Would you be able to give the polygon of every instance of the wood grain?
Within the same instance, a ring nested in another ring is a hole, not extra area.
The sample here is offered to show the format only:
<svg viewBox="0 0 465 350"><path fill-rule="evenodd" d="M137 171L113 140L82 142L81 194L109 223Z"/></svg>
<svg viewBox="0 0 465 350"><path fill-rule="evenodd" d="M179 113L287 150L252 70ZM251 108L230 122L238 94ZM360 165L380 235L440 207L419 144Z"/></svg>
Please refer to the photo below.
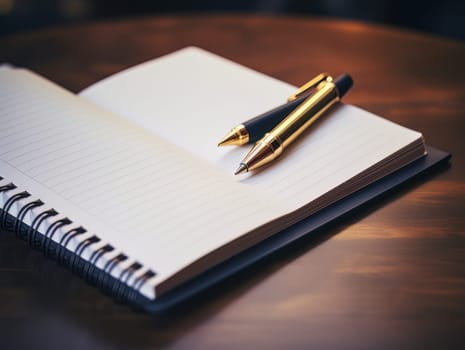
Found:
<svg viewBox="0 0 465 350"><path fill-rule="evenodd" d="M262 72L297 85L320 71L352 73L356 87L346 96L346 101L423 132L428 143L453 153L452 166L415 182L396 193L259 264L167 314L150 316L120 305L5 232L0 233L0 337L3 349L41 348L94 349L174 348L179 349L324 349L463 348L465 344L465 69L465 43L361 23L311 18L240 16L186 16L156 17L88 24L0 38L0 60L29 68L75 92L110 74L189 45L196 45Z"/></svg>

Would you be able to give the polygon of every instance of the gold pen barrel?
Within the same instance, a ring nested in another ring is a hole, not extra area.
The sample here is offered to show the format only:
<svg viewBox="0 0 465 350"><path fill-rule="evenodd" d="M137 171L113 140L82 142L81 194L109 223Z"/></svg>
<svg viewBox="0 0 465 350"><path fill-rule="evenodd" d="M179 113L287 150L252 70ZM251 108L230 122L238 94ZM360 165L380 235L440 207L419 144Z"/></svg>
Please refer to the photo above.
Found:
<svg viewBox="0 0 465 350"><path fill-rule="evenodd" d="M253 147L240 164L236 174L252 170L260 167L270 162L279 156L287 146L297 138L335 103L340 100L340 93L335 83L331 81L327 81L322 83L318 86L317 91L306 100L293 111L282 121L277 125L260 140ZM346 85L343 87L347 90L351 86L352 82L350 77L350 85L345 78Z"/></svg>
<svg viewBox="0 0 465 350"><path fill-rule="evenodd" d="M336 86L333 82L326 82L310 97L292 112L269 133L279 139L282 147L285 148L297 138L335 103L339 101L339 97Z"/></svg>

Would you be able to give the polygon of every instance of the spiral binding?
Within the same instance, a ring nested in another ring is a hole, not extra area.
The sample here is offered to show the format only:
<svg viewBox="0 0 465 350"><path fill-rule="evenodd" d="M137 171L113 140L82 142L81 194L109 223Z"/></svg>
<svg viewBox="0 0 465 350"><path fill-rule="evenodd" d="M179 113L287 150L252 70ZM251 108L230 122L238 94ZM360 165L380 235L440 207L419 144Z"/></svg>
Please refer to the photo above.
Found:
<svg viewBox="0 0 465 350"><path fill-rule="evenodd" d="M148 300L139 291L148 280L156 275L151 269L136 277L135 274L143 268L142 264L135 262L124 269L116 279L111 273L118 265L130 258L122 253L116 255L107 261L102 269L97 267L98 262L104 255L114 251L114 247L109 244L105 244L93 251L88 260L81 258L87 248L100 242L100 238L94 235L82 240L72 253L67 247L74 237L87 233L86 229L81 226L70 229L61 237L58 243L53 239L59 230L73 223L71 219L66 217L58 219L49 225L43 234L39 233L39 229L44 222L60 215L54 208L48 209L35 215L30 226L25 225L23 221L27 214L36 208L46 206L42 200L36 199L28 202L21 207L15 218L9 213L13 205L19 201L33 196L25 190L14 194L8 198L0 209L0 227L13 232L18 237L28 242L32 248L43 251L44 255L55 260L83 278L88 282L114 297L117 301L128 302L137 306ZM13 182L0 186L0 194L19 189ZM127 284L133 278L131 286ZM6 180L0 176L0 181Z"/></svg>

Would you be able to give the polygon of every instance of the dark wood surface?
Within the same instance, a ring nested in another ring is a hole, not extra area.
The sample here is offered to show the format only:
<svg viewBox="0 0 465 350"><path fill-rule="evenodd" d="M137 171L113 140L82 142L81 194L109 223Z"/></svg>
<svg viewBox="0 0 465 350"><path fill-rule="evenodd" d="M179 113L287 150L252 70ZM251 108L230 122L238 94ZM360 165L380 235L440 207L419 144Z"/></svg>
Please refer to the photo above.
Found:
<svg viewBox="0 0 465 350"><path fill-rule="evenodd" d="M189 45L196 45L297 86L319 71L352 73L356 85L345 100L423 133L428 143L453 153L452 166L402 188L394 194L321 232L317 237L304 240L167 314L153 316L141 313L119 304L5 232L0 232L0 348L5 349L138 349L161 348L192 349L381 349L416 348L457 349L465 347L465 44L441 38L359 23L316 19L233 16L174 16L90 24L0 38L0 60L27 67L76 92L110 74Z"/></svg>

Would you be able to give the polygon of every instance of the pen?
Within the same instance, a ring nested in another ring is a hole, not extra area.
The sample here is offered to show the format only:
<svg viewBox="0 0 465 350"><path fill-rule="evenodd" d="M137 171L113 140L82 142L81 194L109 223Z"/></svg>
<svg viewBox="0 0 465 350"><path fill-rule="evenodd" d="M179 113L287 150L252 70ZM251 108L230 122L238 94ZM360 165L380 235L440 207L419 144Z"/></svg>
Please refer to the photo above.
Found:
<svg viewBox="0 0 465 350"><path fill-rule="evenodd" d="M294 94L288 98L288 102L238 125L231 130L218 144L218 146L233 145L239 146L256 142L267 132L275 127L280 122L291 112L301 104L308 96L311 88L315 87L323 81L333 79L326 73L321 73L301 87Z"/></svg>
<svg viewBox="0 0 465 350"><path fill-rule="evenodd" d="M350 75L344 74L332 81L326 81L319 84L315 93L308 97L293 111L256 143L240 164L235 174L239 174L245 172L258 168L270 162L279 156L287 146L295 140L299 136L334 104L340 100L351 87L353 85L353 81Z"/></svg>

